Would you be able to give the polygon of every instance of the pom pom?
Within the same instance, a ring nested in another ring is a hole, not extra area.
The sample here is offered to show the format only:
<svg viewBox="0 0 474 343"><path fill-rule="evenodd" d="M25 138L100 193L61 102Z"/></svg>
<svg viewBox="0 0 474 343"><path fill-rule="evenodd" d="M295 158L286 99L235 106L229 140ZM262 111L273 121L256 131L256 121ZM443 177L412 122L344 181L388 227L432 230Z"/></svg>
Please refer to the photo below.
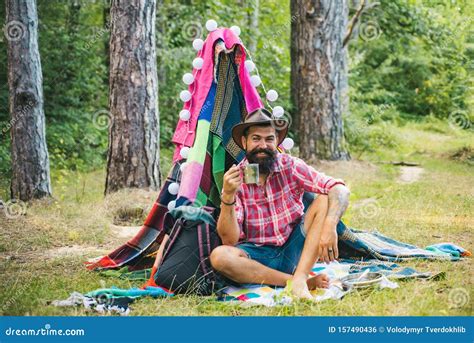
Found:
<svg viewBox="0 0 474 343"><path fill-rule="evenodd" d="M205 25L207 30L210 32L214 31L215 30L216 30L218 25L216 21L211 19L212 20L208 20Z"/></svg>
<svg viewBox="0 0 474 343"><path fill-rule="evenodd" d="M181 120L186 121L188 121L190 118L191 114L189 110L183 109L185 110L180 111L180 112L179 116Z"/></svg>
<svg viewBox="0 0 474 343"><path fill-rule="evenodd" d="M250 74L255 68L255 65L253 61L249 60L246 60L245 63L245 67Z"/></svg>
<svg viewBox="0 0 474 343"><path fill-rule="evenodd" d="M267 92L266 97L268 101L273 102L277 100L278 98L278 93L274 90L272 89Z"/></svg>
<svg viewBox="0 0 474 343"><path fill-rule="evenodd" d="M230 29L236 36L240 36L241 30L239 26L233 25L235 26L231 26Z"/></svg>
<svg viewBox="0 0 474 343"><path fill-rule="evenodd" d="M192 96L190 92L188 90L184 90L180 92L180 99L184 102L186 102L190 100Z"/></svg>
<svg viewBox="0 0 474 343"><path fill-rule="evenodd" d="M195 69L200 70L202 68L204 60L202 58L198 57L193 60L192 64Z"/></svg>
<svg viewBox="0 0 474 343"><path fill-rule="evenodd" d="M198 51L202 50L204 43L204 41L202 39L198 38L194 40L192 44L194 49L197 51Z"/></svg>
<svg viewBox="0 0 474 343"><path fill-rule="evenodd" d="M187 166L187 162L185 162L181 164L180 167L180 171L183 173L185 170Z"/></svg>
<svg viewBox="0 0 474 343"><path fill-rule="evenodd" d="M257 75L252 75L250 79L251 83L254 87L258 87L261 83L261 78Z"/></svg>
<svg viewBox="0 0 474 343"><path fill-rule="evenodd" d="M167 206L169 212L170 211L174 209L176 205L176 201L170 201Z"/></svg>
<svg viewBox="0 0 474 343"><path fill-rule="evenodd" d="M178 194L179 188L179 184L175 182L171 183L168 187L168 192L173 195L174 195Z"/></svg>
<svg viewBox="0 0 474 343"><path fill-rule="evenodd" d="M293 139L292 139L288 137L286 138L285 138L281 144L282 146L285 150L289 150L293 148L294 147L294 143Z"/></svg>
<svg viewBox="0 0 474 343"><path fill-rule="evenodd" d="M194 77L191 73L187 73L183 75L182 79L185 84L188 85L192 84L194 81Z"/></svg>
<svg viewBox="0 0 474 343"><path fill-rule="evenodd" d="M279 118L283 116L284 115L284 111L283 107L279 106L276 106L274 107L272 112L274 117Z"/></svg>
<svg viewBox="0 0 474 343"><path fill-rule="evenodd" d="M185 159L188 157L189 152L190 148L188 147L184 147L182 148L181 148L180 152L180 156Z"/></svg>

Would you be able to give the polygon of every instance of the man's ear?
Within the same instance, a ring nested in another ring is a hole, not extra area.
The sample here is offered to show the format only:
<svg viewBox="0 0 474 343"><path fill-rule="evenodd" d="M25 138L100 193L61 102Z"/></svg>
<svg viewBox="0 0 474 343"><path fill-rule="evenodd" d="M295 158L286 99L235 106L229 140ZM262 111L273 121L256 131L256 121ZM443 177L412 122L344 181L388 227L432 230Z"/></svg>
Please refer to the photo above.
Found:
<svg viewBox="0 0 474 343"><path fill-rule="evenodd" d="M246 144L247 138L244 136L242 136L241 139L242 145L246 151Z"/></svg>

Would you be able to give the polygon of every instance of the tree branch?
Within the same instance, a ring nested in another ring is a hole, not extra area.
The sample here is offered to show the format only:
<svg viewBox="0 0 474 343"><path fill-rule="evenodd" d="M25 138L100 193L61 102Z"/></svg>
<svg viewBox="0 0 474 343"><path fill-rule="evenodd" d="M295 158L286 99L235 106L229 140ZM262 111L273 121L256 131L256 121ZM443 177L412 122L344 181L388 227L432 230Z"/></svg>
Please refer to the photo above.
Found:
<svg viewBox="0 0 474 343"><path fill-rule="evenodd" d="M349 22L347 31L343 41L343 48L346 46L350 39L352 35L354 28L358 21L360 16L365 8L366 0L362 0L359 7L354 15Z"/></svg>

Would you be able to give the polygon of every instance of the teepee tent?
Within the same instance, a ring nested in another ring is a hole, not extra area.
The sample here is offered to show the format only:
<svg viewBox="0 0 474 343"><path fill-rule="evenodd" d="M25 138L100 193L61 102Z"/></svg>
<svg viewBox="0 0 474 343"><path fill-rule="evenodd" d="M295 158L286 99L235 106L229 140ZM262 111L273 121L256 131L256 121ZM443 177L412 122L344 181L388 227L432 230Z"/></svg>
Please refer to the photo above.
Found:
<svg viewBox="0 0 474 343"><path fill-rule="evenodd" d="M244 156L244 152L236 145L231 136L232 127L242 121L248 113L264 107L256 88L262 84L255 65L248 57L246 50L239 37L240 29L235 26L231 28L217 28L215 21L211 20L205 24L210 32L205 40L197 39L193 42L194 49L198 51L196 58L192 61L193 71L183 76L183 81L189 88L181 91L179 95L184 104L172 141L175 146L172 168L146 220L138 234L132 239L106 256L86 263L89 269L106 269L128 266L130 270L147 268L153 264L153 257L163 238L163 220L166 213L176 207L183 205L200 207L205 206L219 207L224 172L233 164L240 162ZM269 90L266 95L268 101L275 101L278 96L277 91ZM285 111L279 106L273 108L275 117L282 117ZM289 138L281 144L290 148L294 142Z"/></svg>

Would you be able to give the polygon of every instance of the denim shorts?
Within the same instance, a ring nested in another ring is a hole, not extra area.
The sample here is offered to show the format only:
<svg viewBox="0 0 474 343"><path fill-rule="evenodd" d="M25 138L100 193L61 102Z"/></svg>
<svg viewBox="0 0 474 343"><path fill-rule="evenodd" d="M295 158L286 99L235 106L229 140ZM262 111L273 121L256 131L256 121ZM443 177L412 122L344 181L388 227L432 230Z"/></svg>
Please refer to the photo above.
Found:
<svg viewBox="0 0 474 343"><path fill-rule="evenodd" d="M244 251L250 259L254 260L270 268L289 274L293 274L299 261L303 248L305 240L304 223L304 216L303 220L293 228L293 230L285 244L281 246L265 245L259 245L249 242L243 242L235 246Z"/></svg>
<svg viewBox="0 0 474 343"><path fill-rule="evenodd" d="M281 246L265 245L259 245L249 242L243 242L235 246L247 253L248 257L266 266L283 272L289 274L293 274L299 261L304 246L305 238L304 223L305 215L303 214L301 221L293 229L293 230L285 244ZM318 195L306 192L303 197L304 214L315 199Z"/></svg>

